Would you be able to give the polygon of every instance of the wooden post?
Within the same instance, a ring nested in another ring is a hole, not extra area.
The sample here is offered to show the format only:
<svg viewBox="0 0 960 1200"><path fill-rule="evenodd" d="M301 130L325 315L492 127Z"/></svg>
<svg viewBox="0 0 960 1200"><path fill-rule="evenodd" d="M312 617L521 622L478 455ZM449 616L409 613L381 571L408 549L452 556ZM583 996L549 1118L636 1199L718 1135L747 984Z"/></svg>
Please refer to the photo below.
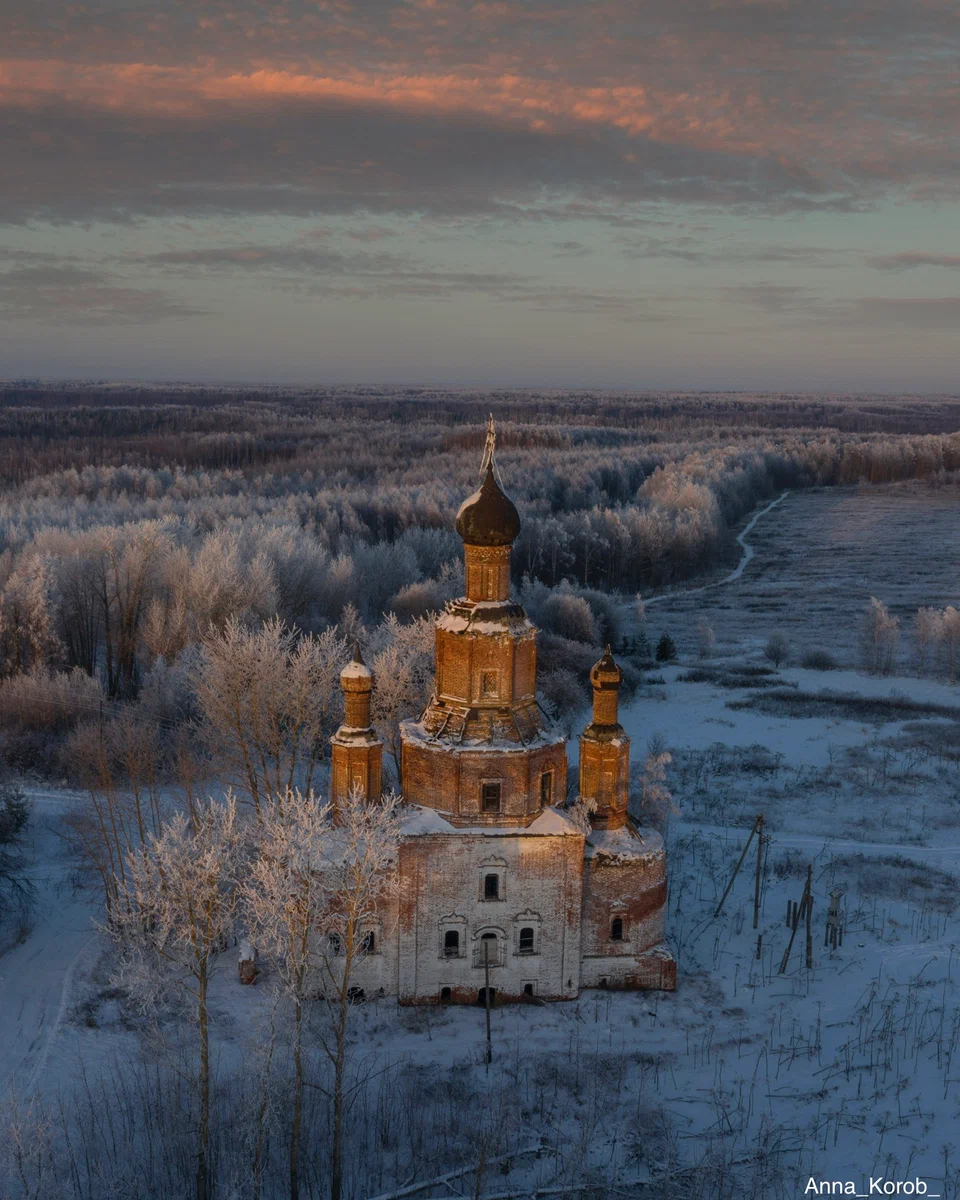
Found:
<svg viewBox="0 0 960 1200"><path fill-rule="evenodd" d="M812 921L812 863L808 867L806 891L806 966L808 970L813 969L813 956L812 933L811 923Z"/></svg>
<svg viewBox="0 0 960 1200"><path fill-rule="evenodd" d="M486 1056L485 1061L487 1070L492 1061L491 1022L490 1018L491 1004L489 967L489 944L491 939L483 938L484 954L485 986L485 1011L486 1033Z"/></svg>
<svg viewBox="0 0 960 1200"><path fill-rule="evenodd" d="M757 831L758 821L762 819L757 817L751 829L750 834L739 859L714 914L714 920L718 917L722 909L732 887L745 859L754 835Z"/></svg>
<svg viewBox="0 0 960 1200"><path fill-rule="evenodd" d="M808 901L808 893L812 872L812 865L808 869L808 874L801 903L794 910L791 928L791 935L779 968L778 974L784 974L799 925L800 919L806 908Z"/></svg>
<svg viewBox="0 0 960 1200"><path fill-rule="evenodd" d="M760 898L762 866L763 848L763 833L764 817L762 813L757 817L756 824L758 840L755 887L753 928L757 930L759 920Z"/></svg>

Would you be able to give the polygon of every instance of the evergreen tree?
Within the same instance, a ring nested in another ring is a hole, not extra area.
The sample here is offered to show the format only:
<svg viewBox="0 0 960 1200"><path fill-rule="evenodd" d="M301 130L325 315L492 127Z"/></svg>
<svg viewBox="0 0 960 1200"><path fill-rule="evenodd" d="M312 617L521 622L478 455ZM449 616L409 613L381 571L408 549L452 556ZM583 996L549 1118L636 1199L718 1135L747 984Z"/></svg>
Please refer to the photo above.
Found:
<svg viewBox="0 0 960 1200"><path fill-rule="evenodd" d="M657 662L669 662L676 659L676 645L668 632L664 631L657 644L655 657Z"/></svg>

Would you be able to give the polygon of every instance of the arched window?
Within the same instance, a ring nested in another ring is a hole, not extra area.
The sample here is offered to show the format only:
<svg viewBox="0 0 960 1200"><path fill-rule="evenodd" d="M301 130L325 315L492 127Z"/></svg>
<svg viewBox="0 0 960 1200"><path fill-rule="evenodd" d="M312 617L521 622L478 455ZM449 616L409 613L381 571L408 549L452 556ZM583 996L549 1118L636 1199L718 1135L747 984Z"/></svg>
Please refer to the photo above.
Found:
<svg viewBox="0 0 960 1200"><path fill-rule="evenodd" d="M518 954L533 954L535 947L535 932L533 927L525 926L520 929L518 941Z"/></svg>
<svg viewBox="0 0 960 1200"><path fill-rule="evenodd" d="M330 955L339 956L342 952L342 941L338 933L333 932L328 935L328 947Z"/></svg>
<svg viewBox="0 0 960 1200"><path fill-rule="evenodd" d="M375 931L369 931L363 935L361 943L361 952L368 954L375 953L376 945Z"/></svg>
<svg viewBox="0 0 960 1200"><path fill-rule="evenodd" d="M452 996L451 988L448 986L443 986L440 991L440 995L439 999L441 1004L447 1004L451 1002Z"/></svg>
<svg viewBox="0 0 960 1200"><path fill-rule="evenodd" d="M623 941L624 937L623 920L620 916L613 918L611 924L610 937L612 941Z"/></svg>
<svg viewBox="0 0 960 1200"><path fill-rule="evenodd" d="M474 941L473 960L474 968L482 968L487 965L492 966L501 966L503 962L503 939L501 934L495 931L485 931Z"/></svg>
<svg viewBox="0 0 960 1200"><path fill-rule="evenodd" d="M541 806L546 807L552 806L553 801L553 771L546 771L541 776Z"/></svg>
<svg viewBox="0 0 960 1200"><path fill-rule="evenodd" d="M444 935L444 957L458 957L460 953L460 936L458 930L451 929L446 931Z"/></svg>
<svg viewBox="0 0 960 1200"><path fill-rule="evenodd" d="M484 900L498 900L500 897L500 886L499 875L495 873L487 873L484 877L484 881L483 894Z"/></svg>

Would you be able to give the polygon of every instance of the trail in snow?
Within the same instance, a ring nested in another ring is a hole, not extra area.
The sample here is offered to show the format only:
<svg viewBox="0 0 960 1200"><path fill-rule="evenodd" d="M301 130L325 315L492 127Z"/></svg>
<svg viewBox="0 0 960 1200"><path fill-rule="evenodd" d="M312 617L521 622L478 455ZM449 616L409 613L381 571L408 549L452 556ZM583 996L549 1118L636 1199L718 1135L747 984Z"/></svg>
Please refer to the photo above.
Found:
<svg viewBox="0 0 960 1200"><path fill-rule="evenodd" d="M30 830L30 865L28 873L37 890L32 929L24 943L0 957L0 1096L13 1084L31 1091L41 1083L53 1043L71 999L71 986L75 969L93 940L90 909L84 897L75 895L71 882L71 864L58 837L56 826L62 811L71 798L67 792L30 792L34 807Z"/></svg>
<svg viewBox="0 0 960 1200"><path fill-rule="evenodd" d="M675 589L643 600L645 608L665 600L706 592L733 582L741 577L746 567L755 555L755 550L746 540L758 521L783 501L790 491L786 489L782 494L756 513L737 537L736 541L742 551L740 559L734 570L718 581L692 588Z"/></svg>

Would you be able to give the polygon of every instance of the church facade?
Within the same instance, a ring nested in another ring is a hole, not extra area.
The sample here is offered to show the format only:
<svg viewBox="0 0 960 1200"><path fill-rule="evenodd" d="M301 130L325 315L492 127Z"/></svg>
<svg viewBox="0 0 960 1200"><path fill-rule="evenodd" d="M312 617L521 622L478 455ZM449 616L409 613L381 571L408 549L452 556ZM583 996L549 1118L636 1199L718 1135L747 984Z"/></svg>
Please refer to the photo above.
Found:
<svg viewBox="0 0 960 1200"><path fill-rule="evenodd" d="M455 525L464 543L465 593L436 620L436 690L420 719L401 724L405 816L399 845L397 894L367 937L370 950L355 967L356 985L367 994L395 995L402 1004L483 1002L487 982L496 1001L574 999L582 988L674 989L677 965L665 940L666 866L664 843L657 832L637 827L628 815L630 742L617 717L622 673L608 650L591 671L594 714L579 740L579 811L589 813L589 829L568 810L566 741L547 724L536 701L536 630L521 607L510 600L510 555L521 521L498 478L490 438L480 488L460 507ZM346 720L332 740L331 798L334 805L353 788L380 795L383 748L370 723L370 702L375 679L357 655L341 674Z"/></svg>

